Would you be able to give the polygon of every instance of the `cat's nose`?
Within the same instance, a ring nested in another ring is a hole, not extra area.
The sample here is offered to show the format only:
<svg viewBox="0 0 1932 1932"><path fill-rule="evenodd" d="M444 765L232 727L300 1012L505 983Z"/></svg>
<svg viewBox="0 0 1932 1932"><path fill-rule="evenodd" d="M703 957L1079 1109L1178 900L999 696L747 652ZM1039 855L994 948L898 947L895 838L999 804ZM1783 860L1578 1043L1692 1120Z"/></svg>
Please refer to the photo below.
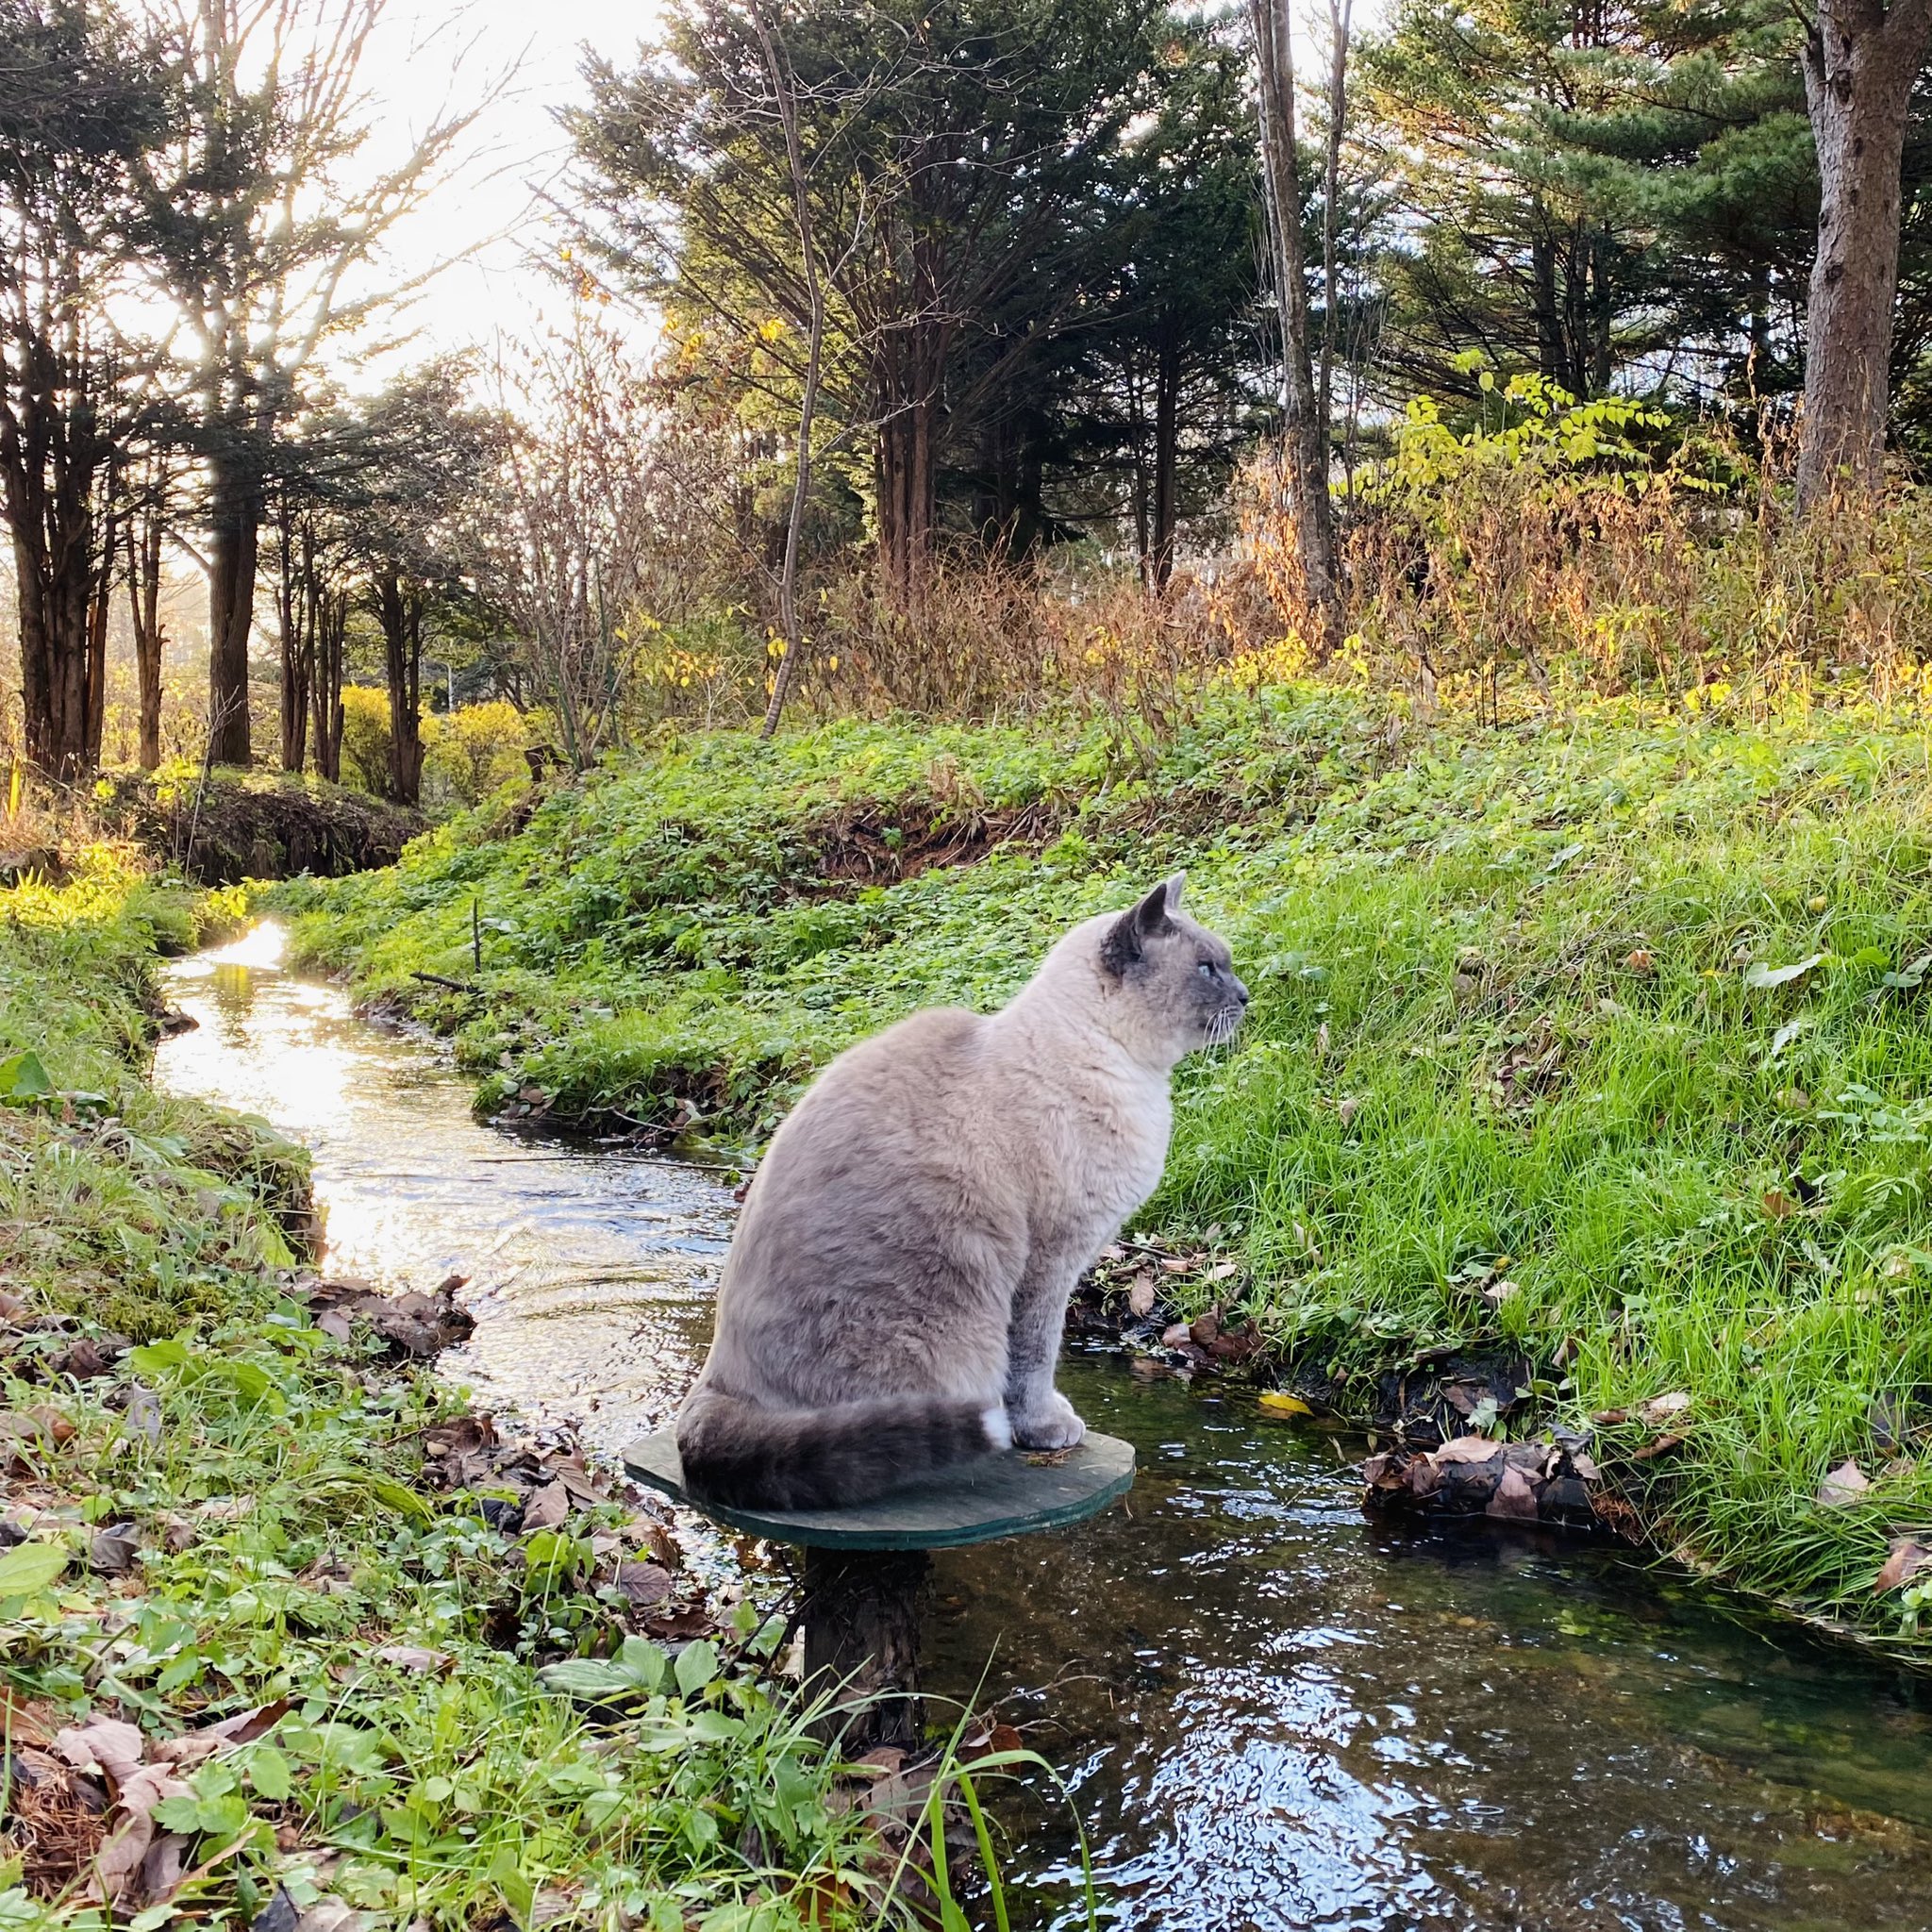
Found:
<svg viewBox="0 0 1932 1932"><path fill-rule="evenodd" d="M1244 1008L1249 1004L1251 997L1250 992L1245 984L1237 978L1234 982L1234 991L1239 1003Z"/></svg>

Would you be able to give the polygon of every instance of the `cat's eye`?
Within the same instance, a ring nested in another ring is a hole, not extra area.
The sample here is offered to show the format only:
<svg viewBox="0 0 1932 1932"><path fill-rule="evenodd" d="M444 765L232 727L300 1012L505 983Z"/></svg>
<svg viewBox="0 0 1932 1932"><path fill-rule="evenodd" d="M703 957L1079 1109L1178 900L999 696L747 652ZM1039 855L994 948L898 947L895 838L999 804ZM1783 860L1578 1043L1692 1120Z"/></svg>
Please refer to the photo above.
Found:
<svg viewBox="0 0 1932 1932"><path fill-rule="evenodd" d="M1197 971L1201 976L1211 979L1215 976L1216 970L1211 961L1203 960L1198 963Z"/></svg>

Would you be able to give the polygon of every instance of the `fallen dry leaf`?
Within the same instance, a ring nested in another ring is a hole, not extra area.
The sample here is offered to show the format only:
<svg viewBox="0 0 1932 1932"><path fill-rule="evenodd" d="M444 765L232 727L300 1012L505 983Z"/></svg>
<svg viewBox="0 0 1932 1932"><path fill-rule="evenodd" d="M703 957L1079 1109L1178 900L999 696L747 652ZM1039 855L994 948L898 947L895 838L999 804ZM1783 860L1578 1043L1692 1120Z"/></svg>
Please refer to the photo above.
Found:
<svg viewBox="0 0 1932 1932"><path fill-rule="evenodd" d="M1683 1446L1688 1438L1679 1433L1664 1433L1632 1452L1632 1460L1648 1461Z"/></svg>
<svg viewBox="0 0 1932 1932"><path fill-rule="evenodd" d="M444 1673L454 1661L453 1655L445 1651L407 1644L393 1644L378 1648L375 1653L377 1659L408 1674L430 1675Z"/></svg>
<svg viewBox="0 0 1932 1932"><path fill-rule="evenodd" d="M1504 1447L1502 1443L1478 1436L1463 1436L1444 1443L1430 1456L1430 1461L1439 1466L1452 1463L1485 1462L1501 1454Z"/></svg>
<svg viewBox="0 0 1932 1932"><path fill-rule="evenodd" d="M1848 1459L1827 1474L1821 1483L1816 1493L1816 1501L1823 1507L1844 1507L1856 1501L1873 1486L1854 1458Z"/></svg>
<svg viewBox="0 0 1932 1932"><path fill-rule="evenodd" d="M1900 1537L1891 1543L1887 1561L1874 1580L1874 1592L1881 1594L1902 1588L1920 1574L1932 1570L1932 1550L1909 1537Z"/></svg>
<svg viewBox="0 0 1932 1932"><path fill-rule="evenodd" d="M1493 1495L1487 1506L1486 1514L1491 1517L1507 1520L1537 1521L1540 1513L1535 1491L1524 1473L1512 1467L1506 1467Z"/></svg>
<svg viewBox="0 0 1932 1932"><path fill-rule="evenodd" d="M1164 1330L1160 1338L1161 1345L1171 1349L1184 1348L1191 1343L1191 1324L1183 1322L1176 1322Z"/></svg>
<svg viewBox="0 0 1932 1932"><path fill-rule="evenodd" d="M1689 1392L1678 1391L1660 1395L1641 1404L1639 1412L1642 1421L1653 1427L1659 1426L1674 1417L1683 1414L1693 1406L1693 1398Z"/></svg>
<svg viewBox="0 0 1932 1932"><path fill-rule="evenodd" d="M541 1529L555 1528L565 1521L571 1510L570 1491L561 1481L554 1481L533 1493L525 1504L523 1518L523 1529L526 1533Z"/></svg>
<svg viewBox="0 0 1932 1932"><path fill-rule="evenodd" d="M102 1772L117 1785L142 1765L145 1753L144 1738L135 1724L110 1718L97 1717L81 1725L68 1726L58 1732L52 1743L55 1750L73 1769Z"/></svg>
<svg viewBox="0 0 1932 1932"><path fill-rule="evenodd" d="M1782 1191L1774 1189L1766 1191L1762 1196L1762 1205L1767 1215L1775 1221L1787 1218L1799 1211L1796 1206Z"/></svg>
<svg viewBox="0 0 1932 1932"><path fill-rule="evenodd" d="M615 1574L616 1587L634 1607L645 1607L661 1601L670 1594L673 1585L671 1574L657 1563L623 1561L618 1564Z"/></svg>
<svg viewBox="0 0 1932 1932"><path fill-rule="evenodd" d="M1128 1305L1131 1314L1138 1318L1144 1318L1152 1312L1156 1304L1157 1294L1155 1280L1151 1274L1143 1272L1136 1276L1128 1291Z"/></svg>

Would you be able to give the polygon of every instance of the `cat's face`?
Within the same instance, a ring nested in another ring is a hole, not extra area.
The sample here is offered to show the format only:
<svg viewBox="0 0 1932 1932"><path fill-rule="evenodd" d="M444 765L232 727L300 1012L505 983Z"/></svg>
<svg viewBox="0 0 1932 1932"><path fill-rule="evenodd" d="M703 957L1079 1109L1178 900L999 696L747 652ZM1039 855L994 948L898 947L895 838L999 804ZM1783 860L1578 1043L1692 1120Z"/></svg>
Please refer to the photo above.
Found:
<svg viewBox="0 0 1932 1932"><path fill-rule="evenodd" d="M1136 1008L1137 1031L1170 1047L1174 1060L1197 1048L1227 1041L1239 1028L1251 995L1233 969L1230 950L1223 939L1178 911L1183 880L1178 874L1157 888L1103 933L1100 965Z"/></svg>

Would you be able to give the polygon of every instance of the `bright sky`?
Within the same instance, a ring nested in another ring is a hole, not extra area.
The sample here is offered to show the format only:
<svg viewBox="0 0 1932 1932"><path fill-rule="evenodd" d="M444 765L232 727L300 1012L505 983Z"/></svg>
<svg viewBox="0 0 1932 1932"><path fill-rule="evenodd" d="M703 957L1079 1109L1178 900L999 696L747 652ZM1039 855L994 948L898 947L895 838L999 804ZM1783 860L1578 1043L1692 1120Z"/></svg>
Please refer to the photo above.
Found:
<svg viewBox="0 0 1932 1932"><path fill-rule="evenodd" d="M479 345L529 330L558 302L558 291L524 258L554 248L535 198L559 173L569 143L554 119L556 109L582 97L576 73L582 47L626 60L652 26L655 0L390 0L379 42L371 49L364 75L382 105L381 131L396 139L419 127L447 101L466 107L509 68L516 74L466 138L463 159L432 206L391 237L392 258L408 269L475 248L434 278L412 307L408 319L420 333L406 353L412 361L436 351Z"/></svg>

